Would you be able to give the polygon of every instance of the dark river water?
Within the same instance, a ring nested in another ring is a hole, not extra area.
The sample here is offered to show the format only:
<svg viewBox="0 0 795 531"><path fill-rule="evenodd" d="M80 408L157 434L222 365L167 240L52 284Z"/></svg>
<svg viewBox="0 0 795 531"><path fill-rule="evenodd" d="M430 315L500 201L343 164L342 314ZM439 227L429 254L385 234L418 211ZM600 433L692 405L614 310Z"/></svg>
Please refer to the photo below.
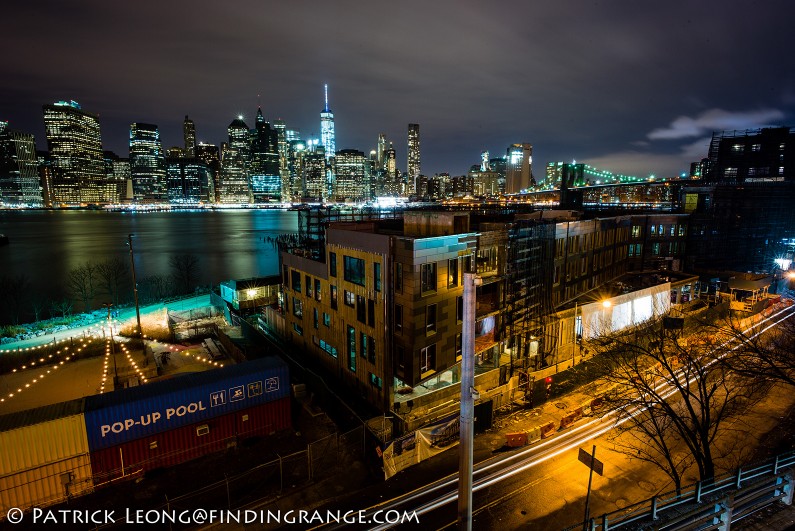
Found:
<svg viewBox="0 0 795 531"><path fill-rule="evenodd" d="M10 245L0 246L0 277L15 277L22 274L31 282L31 293L55 300L68 296L67 279L70 271L89 261L96 263L116 256L130 263L127 234L134 234L133 243L138 282L147 277L171 275L170 256L178 254L192 254L198 258L197 280L200 285L215 284L228 279L278 274L278 257L273 245L263 239L297 231L297 213L293 211L273 210L219 210L134 213L91 211L0 211L0 232L9 237Z"/></svg>

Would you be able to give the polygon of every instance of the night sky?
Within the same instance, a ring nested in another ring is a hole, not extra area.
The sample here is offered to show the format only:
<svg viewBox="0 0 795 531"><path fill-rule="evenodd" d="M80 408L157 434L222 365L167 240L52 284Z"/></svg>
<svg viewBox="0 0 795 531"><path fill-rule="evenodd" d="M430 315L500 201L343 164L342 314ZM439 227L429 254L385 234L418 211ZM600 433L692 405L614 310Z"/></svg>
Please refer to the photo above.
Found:
<svg viewBox="0 0 795 531"><path fill-rule="evenodd" d="M330 106L335 115L337 149L372 150L381 131L396 145L399 167L405 171L407 123L421 125L422 173L464 174L485 149L501 157L510 143L529 142L534 146L534 175L542 178L547 161L572 159L626 174L670 176L687 170L690 162L704 158L712 130L795 124L795 57L792 40L795 1L550 2L465 0L329 1L98 1L31 1L4 9L0 120L10 120L11 127L35 134L39 148L46 148L41 105L59 100L76 99L86 111L99 114L104 147L127 157L129 124L136 121L159 124L164 146L182 145L182 120L187 113L195 121L198 140L217 144L226 139L226 127L240 113L251 127L258 103L269 121L280 117L304 136L318 137L324 82L330 85Z"/></svg>

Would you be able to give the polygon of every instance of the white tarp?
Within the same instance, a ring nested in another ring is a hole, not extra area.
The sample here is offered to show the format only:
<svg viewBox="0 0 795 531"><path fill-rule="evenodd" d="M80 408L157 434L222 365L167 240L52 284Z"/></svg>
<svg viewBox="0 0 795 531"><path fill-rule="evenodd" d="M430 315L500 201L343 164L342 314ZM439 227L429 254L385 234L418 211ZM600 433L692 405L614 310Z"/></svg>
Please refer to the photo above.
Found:
<svg viewBox="0 0 795 531"><path fill-rule="evenodd" d="M382 455L385 475L385 479L389 479L400 471L453 447L459 443L460 415L457 413L431 425L415 431L395 440L384 450Z"/></svg>

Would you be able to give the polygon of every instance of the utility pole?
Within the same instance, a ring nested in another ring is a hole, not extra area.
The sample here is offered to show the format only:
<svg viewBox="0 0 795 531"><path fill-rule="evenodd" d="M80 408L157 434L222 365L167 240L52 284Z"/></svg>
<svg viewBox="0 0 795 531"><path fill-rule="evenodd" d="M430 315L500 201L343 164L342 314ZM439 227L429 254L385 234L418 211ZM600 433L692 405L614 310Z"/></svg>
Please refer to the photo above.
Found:
<svg viewBox="0 0 795 531"><path fill-rule="evenodd" d="M458 496L458 515L459 529L466 531L472 531L472 492L474 417L474 401L476 392L474 388L475 325L476 311L476 286L481 283L474 273L463 273L463 307L462 346L460 437L459 489Z"/></svg>
<svg viewBox="0 0 795 531"><path fill-rule="evenodd" d="M115 347L114 343L111 316L111 309L113 305L110 303L105 303L101 306L107 307L108 312L108 316L107 318L109 330L111 347L111 353L114 365L114 389L115 391L118 381L118 376L117 365L115 355Z"/></svg>
<svg viewBox="0 0 795 531"><path fill-rule="evenodd" d="M130 254L132 277L134 292L134 299L136 312L137 328L139 337L143 342L143 337L140 316L139 303L135 268L133 246L132 242L133 234L128 234L128 242Z"/></svg>

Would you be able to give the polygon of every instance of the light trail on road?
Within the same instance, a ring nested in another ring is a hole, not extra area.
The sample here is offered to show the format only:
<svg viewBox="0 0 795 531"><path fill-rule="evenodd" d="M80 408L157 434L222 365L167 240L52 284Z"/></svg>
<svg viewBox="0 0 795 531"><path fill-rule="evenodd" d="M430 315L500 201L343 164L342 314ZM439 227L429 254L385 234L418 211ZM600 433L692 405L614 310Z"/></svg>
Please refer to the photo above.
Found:
<svg viewBox="0 0 795 531"><path fill-rule="evenodd" d="M637 406L632 409L621 411L612 410L600 417L558 433L551 438L507 456L492 457L476 465L473 472L473 493L489 487L576 448L586 442L595 439L621 425L645 410L643 406ZM378 510L388 510L415 511L419 515L427 514L447 505L457 499L458 474L454 473L407 493L364 509L366 515L371 515ZM788 306L747 327L742 333L752 332L750 338L754 338L795 315L795 306ZM663 382L657 388L661 390L667 386L671 388L664 395L665 399L674 394L678 389L670 383ZM734 336L713 349L725 348L733 342L742 340ZM379 531L394 527L394 524L384 524L370 528ZM324 529L340 529L342 525L320 526ZM740 347L740 343L730 348L730 352ZM693 378L687 381L692 384ZM709 363L716 363L717 359Z"/></svg>

